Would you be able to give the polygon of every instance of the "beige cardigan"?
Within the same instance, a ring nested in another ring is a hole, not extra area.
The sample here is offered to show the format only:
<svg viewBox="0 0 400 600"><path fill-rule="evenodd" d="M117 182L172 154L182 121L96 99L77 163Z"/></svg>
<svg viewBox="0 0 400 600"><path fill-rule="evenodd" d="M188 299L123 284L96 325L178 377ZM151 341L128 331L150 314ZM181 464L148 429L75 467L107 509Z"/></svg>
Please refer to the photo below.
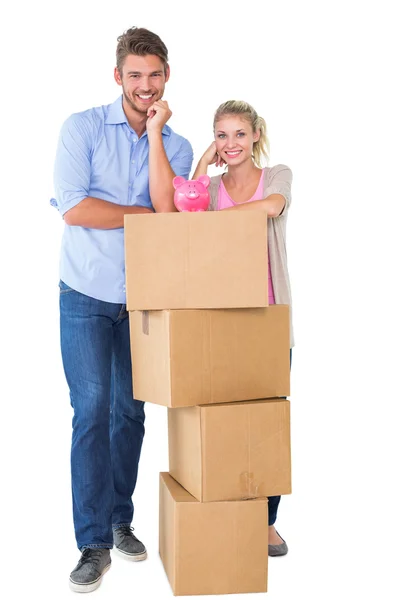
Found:
<svg viewBox="0 0 400 600"><path fill-rule="evenodd" d="M268 219L268 245L271 276L273 284L275 300L276 304L288 304L290 307L290 347L294 347L294 341L292 319L292 305L290 285L287 263L286 242L286 227L287 215L291 202L291 194L292 172L286 165L277 165L271 168L265 166L264 173L264 182L263 199L272 194L280 194L284 196L286 200L285 206L282 213L277 217ZM211 177L209 189L211 200L209 210L217 210L218 195L218 191L221 180L221 175Z"/></svg>

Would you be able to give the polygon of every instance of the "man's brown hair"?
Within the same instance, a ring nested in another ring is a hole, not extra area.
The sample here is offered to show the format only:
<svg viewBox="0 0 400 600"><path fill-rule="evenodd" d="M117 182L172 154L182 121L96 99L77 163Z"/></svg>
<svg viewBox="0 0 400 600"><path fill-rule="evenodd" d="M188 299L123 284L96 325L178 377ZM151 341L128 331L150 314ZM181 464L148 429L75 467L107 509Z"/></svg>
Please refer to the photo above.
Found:
<svg viewBox="0 0 400 600"><path fill-rule="evenodd" d="M159 36L145 28L132 27L118 37L118 43L116 53L116 65L122 77L122 68L126 57L130 54L139 56L154 55L158 56L163 63L165 74L167 69L168 59L168 51L165 45L162 41Z"/></svg>

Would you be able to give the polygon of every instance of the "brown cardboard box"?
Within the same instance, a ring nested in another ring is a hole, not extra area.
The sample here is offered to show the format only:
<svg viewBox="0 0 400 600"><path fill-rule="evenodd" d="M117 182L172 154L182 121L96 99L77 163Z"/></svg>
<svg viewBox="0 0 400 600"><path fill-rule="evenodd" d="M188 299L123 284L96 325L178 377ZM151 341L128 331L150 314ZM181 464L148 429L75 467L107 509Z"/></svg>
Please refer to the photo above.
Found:
<svg viewBox="0 0 400 600"><path fill-rule="evenodd" d="M289 306L285 305L274 305L267 308L249 309L211 310L135 311L130 313L131 345L134 395L137 399L171 407L190 406L285 396L290 396Z"/></svg>
<svg viewBox="0 0 400 600"><path fill-rule="evenodd" d="M125 216L125 247L127 304L128 310L181 309L253 307L268 307L267 217L264 211L216 211L197 213L169 213Z"/></svg>
<svg viewBox="0 0 400 600"><path fill-rule="evenodd" d="M290 416L290 402L281 398L251 402L242 402L205 406L168 409L169 445L169 472L188 492L201 502L232 500L280 495L291 493Z"/></svg>
<svg viewBox="0 0 400 600"><path fill-rule="evenodd" d="M160 473L160 501L159 546L161 559L172 588L174 595L199 595L262 592L267 592L268 546L268 508L267 499L262 499L232 502L200 503L185 490L167 473Z"/></svg>

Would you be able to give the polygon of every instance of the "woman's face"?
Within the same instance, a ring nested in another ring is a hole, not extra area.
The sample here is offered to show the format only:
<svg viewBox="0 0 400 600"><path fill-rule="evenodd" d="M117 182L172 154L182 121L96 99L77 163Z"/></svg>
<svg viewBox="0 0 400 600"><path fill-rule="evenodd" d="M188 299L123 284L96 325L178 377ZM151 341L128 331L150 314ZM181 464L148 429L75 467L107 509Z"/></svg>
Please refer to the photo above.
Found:
<svg viewBox="0 0 400 600"><path fill-rule="evenodd" d="M260 132L253 133L251 123L246 119L236 115L224 115L221 119L216 122L214 134L217 151L223 160L229 165L237 165L241 164L245 161L251 159L253 150L253 144L260 138Z"/></svg>

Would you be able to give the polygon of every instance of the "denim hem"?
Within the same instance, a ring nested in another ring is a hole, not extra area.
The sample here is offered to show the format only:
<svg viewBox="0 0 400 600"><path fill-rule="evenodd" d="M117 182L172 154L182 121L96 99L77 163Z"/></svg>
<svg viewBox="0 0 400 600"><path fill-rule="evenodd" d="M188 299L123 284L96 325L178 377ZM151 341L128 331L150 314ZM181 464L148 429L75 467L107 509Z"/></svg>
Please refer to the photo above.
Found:
<svg viewBox="0 0 400 600"><path fill-rule="evenodd" d="M123 527L131 527L131 523L121 523L117 524L112 524L113 531L115 529L117 529Z"/></svg>
<svg viewBox="0 0 400 600"><path fill-rule="evenodd" d="M85 544L79 547L80 552L86 548L90 548L95 549L97 548L102 549L110 549L110 551L113 547L113 543L109 544L105 544Z"/></svg>

